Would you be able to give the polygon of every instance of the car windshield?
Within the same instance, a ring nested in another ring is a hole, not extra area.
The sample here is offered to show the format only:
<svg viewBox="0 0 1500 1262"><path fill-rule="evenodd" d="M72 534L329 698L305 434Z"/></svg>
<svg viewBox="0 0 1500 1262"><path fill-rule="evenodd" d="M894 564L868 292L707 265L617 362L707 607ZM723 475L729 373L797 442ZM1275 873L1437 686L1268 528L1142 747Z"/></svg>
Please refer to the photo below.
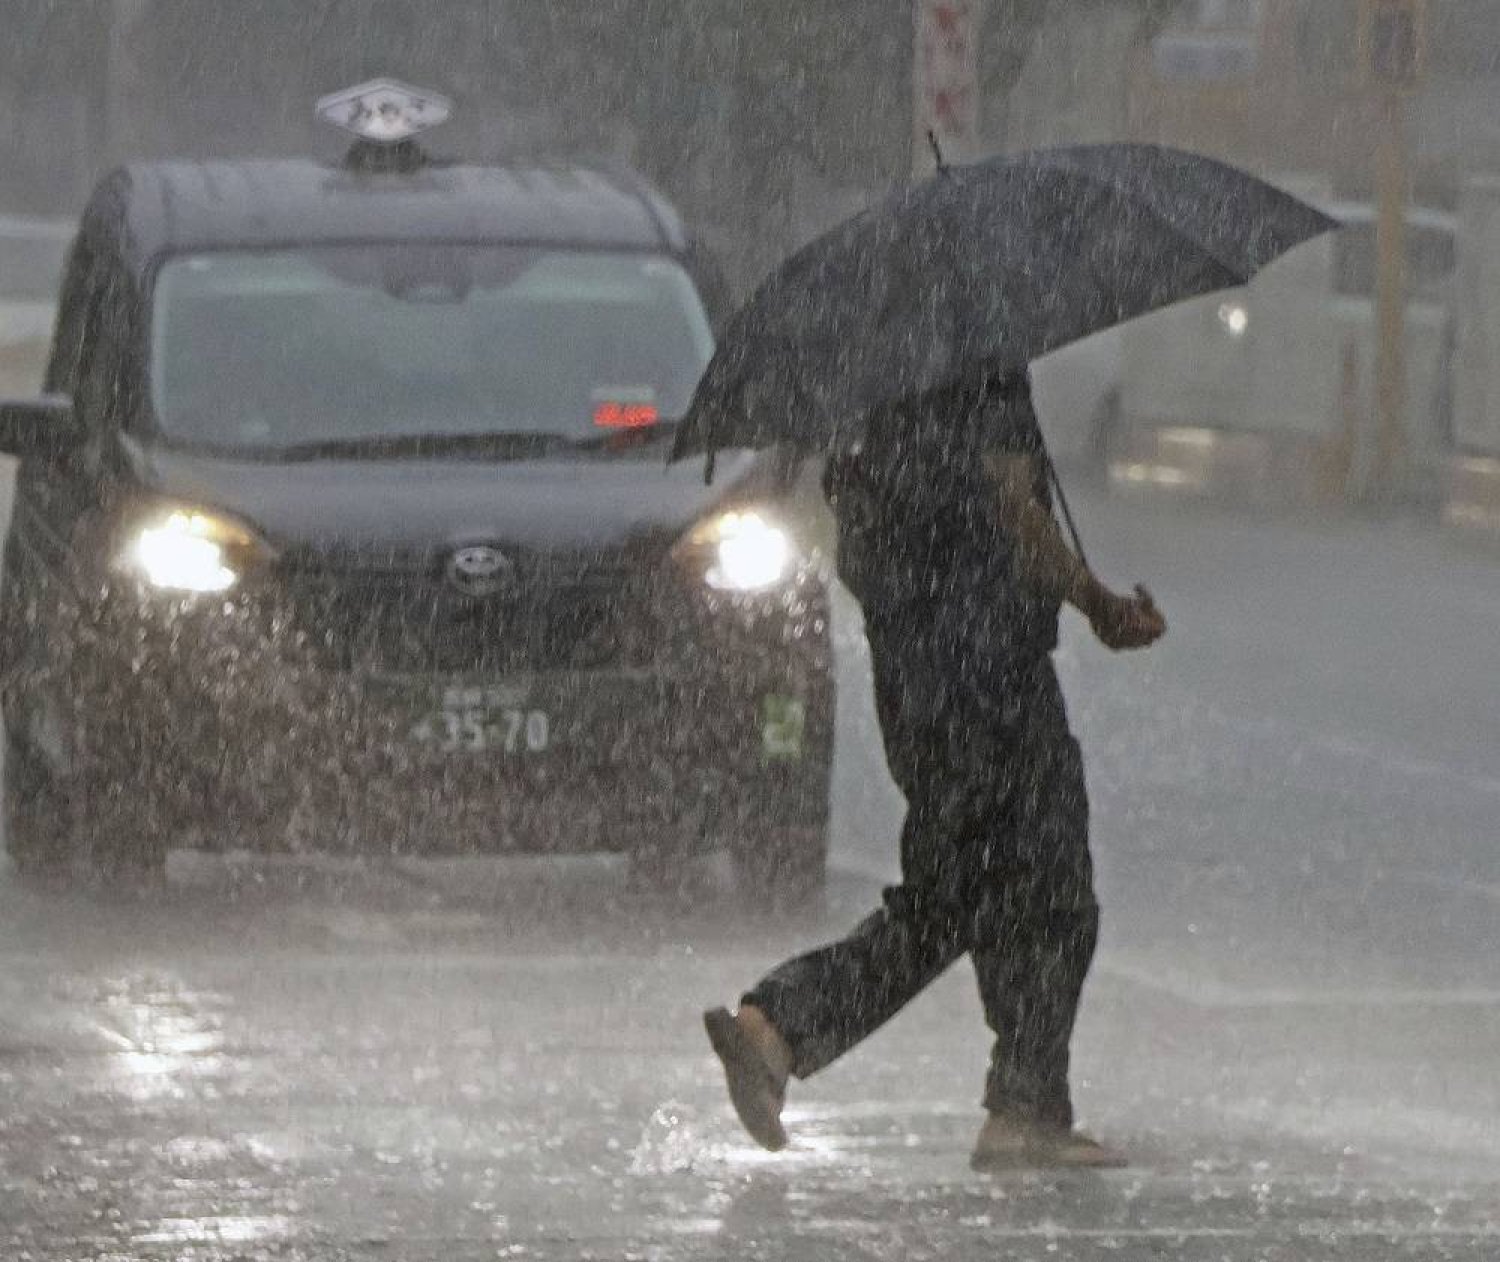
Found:
<svg viewBox="0 0 1500 1262"><path fill-rule="evenodd" d="M621 430L645 430L680 417L713 350L711 330L693 283L677 263L660 255L514 246L364 244L290 250L216 252L173 258L162 267L155 286L150 383L156 424L163 437L180 445L275 456L376 448L514 440L529 451L586 446Z"/></svg>

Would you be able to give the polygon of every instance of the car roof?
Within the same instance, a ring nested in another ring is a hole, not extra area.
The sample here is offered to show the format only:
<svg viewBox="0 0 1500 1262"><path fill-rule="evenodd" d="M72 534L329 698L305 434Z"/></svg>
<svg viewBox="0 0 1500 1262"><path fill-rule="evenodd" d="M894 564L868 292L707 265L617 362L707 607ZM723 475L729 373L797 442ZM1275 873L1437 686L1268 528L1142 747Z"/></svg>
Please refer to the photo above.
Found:
<svg viewBox="0 0 1500 1262"><path fill-rule="evenodd" d="M376 172L306 159L165 161L128 166L105 180L85 214L85 226L109 234L129 267L140 270L162 255L197 250L377 241L512 242L684 252L688 246L681 222L671 206L634 173L570 165L492 165L428 162L406 171Z"/></svg>

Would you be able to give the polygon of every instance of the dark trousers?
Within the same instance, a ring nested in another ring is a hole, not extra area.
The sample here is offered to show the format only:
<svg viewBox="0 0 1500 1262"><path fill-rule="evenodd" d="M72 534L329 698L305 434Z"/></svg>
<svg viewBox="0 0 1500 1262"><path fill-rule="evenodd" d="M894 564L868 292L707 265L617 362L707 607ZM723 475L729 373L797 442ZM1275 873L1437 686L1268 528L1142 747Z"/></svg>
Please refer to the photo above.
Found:
<svg viewBox="0 0 1500 1262"><path fill-rule="evenodd" d="M901 839L902 884L885 890L882 906L842 940L791 960L769 974L742 998L764 1012L793 1049L798 1078L824 1068L881 1026L965 952L972 958L987 1022L996 1037L983 1104L989 1110L1071 1127L1073 1116L1068 1083L1069 1043L1081 991L1097 940L1098 920L1087 835L1088 809L1080 751L1069 730L1063 700L1050 658L1041 655L985 679L983 687L954 690L934 706L935 693L872 638L877 696L888 760L909 804Z"/></svg>

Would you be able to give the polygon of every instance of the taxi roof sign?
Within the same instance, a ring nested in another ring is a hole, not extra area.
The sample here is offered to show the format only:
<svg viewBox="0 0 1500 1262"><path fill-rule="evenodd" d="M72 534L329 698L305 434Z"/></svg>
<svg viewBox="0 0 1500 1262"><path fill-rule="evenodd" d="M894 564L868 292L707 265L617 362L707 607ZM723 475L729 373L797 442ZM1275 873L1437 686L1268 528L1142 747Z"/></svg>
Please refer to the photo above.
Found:
<svg viewBox="0 0 1500 1262"><path fill-rule="evenodd" d="M376 79L321 98L314 109L319 119L350 132L362 140L376 144L398 144L447 121L452 112L452 102L440 94L411 86L392 79Z"/></svg>

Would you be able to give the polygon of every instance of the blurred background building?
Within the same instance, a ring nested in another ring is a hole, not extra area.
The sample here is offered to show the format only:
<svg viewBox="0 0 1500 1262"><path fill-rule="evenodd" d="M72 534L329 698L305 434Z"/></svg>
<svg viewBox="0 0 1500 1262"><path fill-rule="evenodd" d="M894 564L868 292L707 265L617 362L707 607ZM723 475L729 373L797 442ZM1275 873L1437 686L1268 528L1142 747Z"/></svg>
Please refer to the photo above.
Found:
<svg viewBox="0 0 1500 1262"><path fill-rule="evenodd" d="M433 86L458 99L457 118L433 140L438 151L480 157L567 153L635 164L677 201L719 254L734 285L745 288L791 247L906 177L912 168L913 4L944 0L814 0L770 6L743 0L265 0L233 5L191 0L0 0L7 35L0 60L0 295L44 298L51 281L46 251L32 248L76 212L96 176L123 159L168 154L338 153L341 141L313 124L311 103L321 93L379 73ZM1064 441L1078 450L1102 450L1109 436L1198 425L1297 436L1313 444L1331 479L1358 477L1360 416L1371 409L1374 268L1373 177L1378 115L1358 59L1358 0L977 0L978 149L988 152L1056 142L1131 138L1176 144L1226 157L1338 208L1356 227L1268 279L1267 293L1191 311L1090 349L1055 379L1055 411L1075 421ZM1408 231L1408 443L1423 461L1456 450L1500 453L1500 389L1487 365L1500 357L1500 242L1490 209L1500 171L1500 0L1430 0L1428 73L1408 104L1412 216ZM1276 321L1256 310L1274 300Z"/></svg>
<svg viewBox="0 0 1500 1262"><path fill-rule="evenodd" d="M912 0L816 1L777 8L775 22L747 0L261 0L253 4L210 5L198 0L0 0L8 37L0 51L0 212L66 213L77 208L94 178L115 161L160 154L336 152L337 140L314 127L310 102L325 90L380 72L430 84L458 97L463 108L440 142L448 150L485 156L542 149L603 154L636 162L701 219L746 238L735 253L773 256L832 210L903 177L909 166ZM1071 140L1131 137L1186 145L1263 170L1315 172L1343 197L1368 192L1372 128L1355 69L1356 0L985 0L981 25L982 129L989 149ZM1500 0L1443 0L1431 5L1431 74L1411 109L1418 201L1453 207L1465 173L1500 170Z"/></svg>

